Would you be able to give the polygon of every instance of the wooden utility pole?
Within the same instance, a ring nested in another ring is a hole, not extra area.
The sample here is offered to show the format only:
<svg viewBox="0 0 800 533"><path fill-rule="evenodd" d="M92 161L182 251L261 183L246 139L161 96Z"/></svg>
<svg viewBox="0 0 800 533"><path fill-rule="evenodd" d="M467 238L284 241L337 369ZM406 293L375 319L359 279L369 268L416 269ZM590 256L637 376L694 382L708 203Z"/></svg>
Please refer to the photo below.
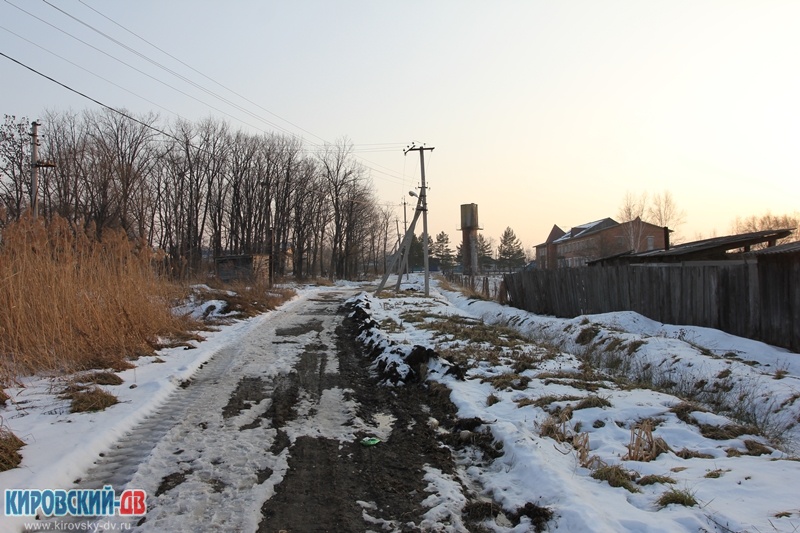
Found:
<svg viewBox="0 0 800 533"><path fill-rule="evenodd" d="M420 155L421 182L420 193L420 199L423 221L423 233L422 237L423 241L424 269L424 292L426 297L429 296L429 258L428 239L427 216L426 184L425 180L424 157L424 151L427 150L433 151L434 147L425 147L424 145L419 147L412 145L405 150L404 155L411 151L419 151Z"/></svg>

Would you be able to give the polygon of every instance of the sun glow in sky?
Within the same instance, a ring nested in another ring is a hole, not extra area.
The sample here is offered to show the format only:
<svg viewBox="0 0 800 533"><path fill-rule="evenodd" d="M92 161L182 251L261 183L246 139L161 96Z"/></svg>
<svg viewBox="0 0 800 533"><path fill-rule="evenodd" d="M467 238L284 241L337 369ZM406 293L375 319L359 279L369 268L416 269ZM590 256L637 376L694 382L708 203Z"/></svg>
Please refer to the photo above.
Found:
<svg viewBox="0 0 800 533"><path fill-rule="evenodd" d="M800 212L800 1L495 1L232 1L186 0L154 1L49 0L75 20L40 0L0 0L0 51L104 103L136 113L157 112L166 122L180 116L196 121L213 115L247 131L273 131L275 125L308 141L308 148L347 136L370 171L381 202L395 205L402 224L402 201L419 183L418 153L403 156L402 148L414 140L436 148L426 154L430 233L448 232L453 243L459 240L460 204L477 203L484 235L497 241L506 227L512 228L528 250L545 239L553 223L565 228L609 216L615 218L626 192L655 194L668 189L688 217L677 233L686 240L730 233L736 216ZM39 119L45 110L94 109L98 106L0 57L0 113ZM251 116L170 75L84 26L76 18L258 115ZM186 64L180 63L126 31L141 36ZM59 31L75 35L113 58ZM124 91L94 74L129 89Z"/></svg>

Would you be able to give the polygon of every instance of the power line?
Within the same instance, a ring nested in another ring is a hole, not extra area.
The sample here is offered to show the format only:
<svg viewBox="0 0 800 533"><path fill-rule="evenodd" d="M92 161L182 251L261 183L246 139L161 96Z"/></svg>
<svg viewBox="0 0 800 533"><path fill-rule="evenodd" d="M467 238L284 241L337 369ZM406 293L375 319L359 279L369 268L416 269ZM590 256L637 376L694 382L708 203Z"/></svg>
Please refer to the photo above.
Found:
<svg viewBox="0 0 800 533"><path fill-rule="evenodd" d="M128 51L143 59L153 65L172 75L211 96L226 103L252 117L257 119L274 128L294 136L295 134L284 128L259 116L245 108L208 89L157 61L120 41L62 9L54 5L49 0L41 0L46 4L68 17L93 31Z"/></svg>
<svg viewBox="0 0 800 533"><path fill-rule="evenodd" d="M280 116L251 100L200 71L141 36L110 18L87 4L82 0L77 0L82 4L102 17L144 42L198 74L226 90L275 117L312 136L326 143L326 140Z"/></svg>
<svg viewBox="0 0 800 533"><path fill-rule="evenodd" d="M302 131L320 140L325 144L331 144L326 140L267 109L195 68L158 46L87 4L82 0L77 0L83 5L115 25L188 68L203 77L258 108ZM355 156L368 164L364 166L378 173L383 174L397 180L405 181L404 177L400 176L393 170L361 157ZM194 85L200 86L180 75L138 52L133 52L142 57ZM253 116L257 116L208 90L200 87L204 91L223 100ZM102 32L79 20L83 24L104 35ZM294 133L274 125L280 129L296 137ZM399 149L405 143L392 143ZM63 12L67 13L51 4L46 0L42 1ZM384 172L374 167L378 166L390 172ZM274 124L262 118L265 123L272 125ZM319 146L309 141L305 141L314 146ZM117 40L107 37L118 44ZM127 49L130 49L125 45L119 44ZM391 144L389 143L375 143L379 144ZM69 14L70 18L76 18Z"/></svg>
<svg viewBox="0 0 800 533"><path fill-rule="evenodd" d="M143 126L166 136L183 144L187 141L152 125L144 122L120 110L106 104L45 74L30 66L0 51L0 56L4 57L30 71L70 91L108 110L118 114ZM188 145L197 150L211 154L211 152L187 142Z"/></svg>
<svg viewBox="0 0 800 533"><path fill-rule="evenodd" d="M94 76L151 104L184 120L189 120L177 113L122 86L90 70L85 68L62 56L45 48L37 43L26 38L3 26L0 26L1 29L38 48Z"/></svg>
<svg viewBox="0 0 800 533"><path fill-rule="evenodd" d="M171 89L231 118L260 131L261 129L238 118L225 111L203 101L198 98L167 83L145 72L81 39L45 20L14 4L8 0L3 1L32 17L94 50L118 62L143 75ZM287 131L291 136L293 134Z"/></svg>
<svg viewBox="0 0 800 533"><path fill-rule="evenodd" d="M87 27L130 52L193 86L276 129L322 150L320 146L299 137L294 133L253 113L241 106L206 88L158 62L47 1L43 0L46 4L79 23ZM259 128L189 94L145 72L24 9L8 0L3 0L8 4L31 17L45 24L90 48L171 89L231 118L258 130ZM328 144L325 140L266 109L233 90L216 81L106 16L80 0L81 4L170 57L218 85L270 114ZM380 179L404 183L405 178L392 169L383 166L358 155L360 153L391 151L391 149L380 149L379 147L394 144L399 147L403 143L373 143L364 146L372 146L376 148L353 149L352 152L355 157L365 162L368 169L388 177L375 176ZM36 46L75 66L92 74L156 106L182 118L178 114L86 69L36 44ZM117 110L25 65L3 54L8 58L44 77L108 109ZM29 42L31 42L9 30L5 30ZM386 172L375 167L382 167L390 172Z"/></svg>
<svg viewBox="0 0 800 533"><path fill-rule="evenodd" d="M133 121L145 127L160 133L168 137L183 143L183 140L167 132L133 117L124 112L114 108L71 87L13 58L0 51L0 55L44 78L70 91L99 105L104 108L109 110ZM193 147L199 149L198 147Z"/></svg>

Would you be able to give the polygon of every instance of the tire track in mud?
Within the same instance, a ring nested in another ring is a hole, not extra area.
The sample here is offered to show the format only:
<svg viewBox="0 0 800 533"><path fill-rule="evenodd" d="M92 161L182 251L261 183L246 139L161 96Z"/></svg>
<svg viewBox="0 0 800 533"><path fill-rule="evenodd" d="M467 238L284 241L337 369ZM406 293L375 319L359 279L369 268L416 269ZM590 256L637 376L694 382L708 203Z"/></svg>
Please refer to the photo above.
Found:
<svg viewBox="0 0 800 533"><path fill-rule="evenodd" d="M194 375L190 381L184 383L170 395L167 401L130 431L125 434L112 446L111 450L102 454L89 471L76 482L80 488L100 488L109 484L119 488L128 483L141 462L145 460L157 443L180 421L186 418L190 409L204 408L203 399L208 397L210 392L219 385L221 375L225 374L232 364L230 349L223 349L212 356Z"/></svg>
<svg viewBox="0 0 800 533"><path fill-rule="evenodd" d="M258 509L282 477L286 467L286 447L271 426L273 415L277 420L293 418L293 405L281 410L279 402L273 406L272 397L297 399L298 386L291 384L297 374L292 368L304 359L325 360L325 339L319 334L328 327L323 323L333 318L343 294L337 293L320 299L302 298L264 317L245 331L240 339L221 349L197 370L191 379L175 390L161 406L117 441L76 483L77 488L99 488L111 484L119 492L128 487L148 490L148 514L133 521L118 517L96 520L102 523L134 523L149 531L174 530L178 523L183 530L254 530L259 519ZM317 307L327 318L309 319ZM324 381L318 378L318 390ZM321 308L317 300L327 303Z"/></svg>

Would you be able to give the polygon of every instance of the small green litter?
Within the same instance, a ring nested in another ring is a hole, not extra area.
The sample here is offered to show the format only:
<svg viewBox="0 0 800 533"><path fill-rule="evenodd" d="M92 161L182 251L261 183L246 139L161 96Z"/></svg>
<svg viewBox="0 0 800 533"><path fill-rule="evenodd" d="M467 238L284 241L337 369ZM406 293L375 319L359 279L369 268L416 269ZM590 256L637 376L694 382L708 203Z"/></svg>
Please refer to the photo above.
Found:
<svg viewBox="0 0 800 533"><path fill-rule="evenodd" d="M364 446L372 446L376 445L382 441L379 438L375 437L365 437L359 442Z"/></svg>

